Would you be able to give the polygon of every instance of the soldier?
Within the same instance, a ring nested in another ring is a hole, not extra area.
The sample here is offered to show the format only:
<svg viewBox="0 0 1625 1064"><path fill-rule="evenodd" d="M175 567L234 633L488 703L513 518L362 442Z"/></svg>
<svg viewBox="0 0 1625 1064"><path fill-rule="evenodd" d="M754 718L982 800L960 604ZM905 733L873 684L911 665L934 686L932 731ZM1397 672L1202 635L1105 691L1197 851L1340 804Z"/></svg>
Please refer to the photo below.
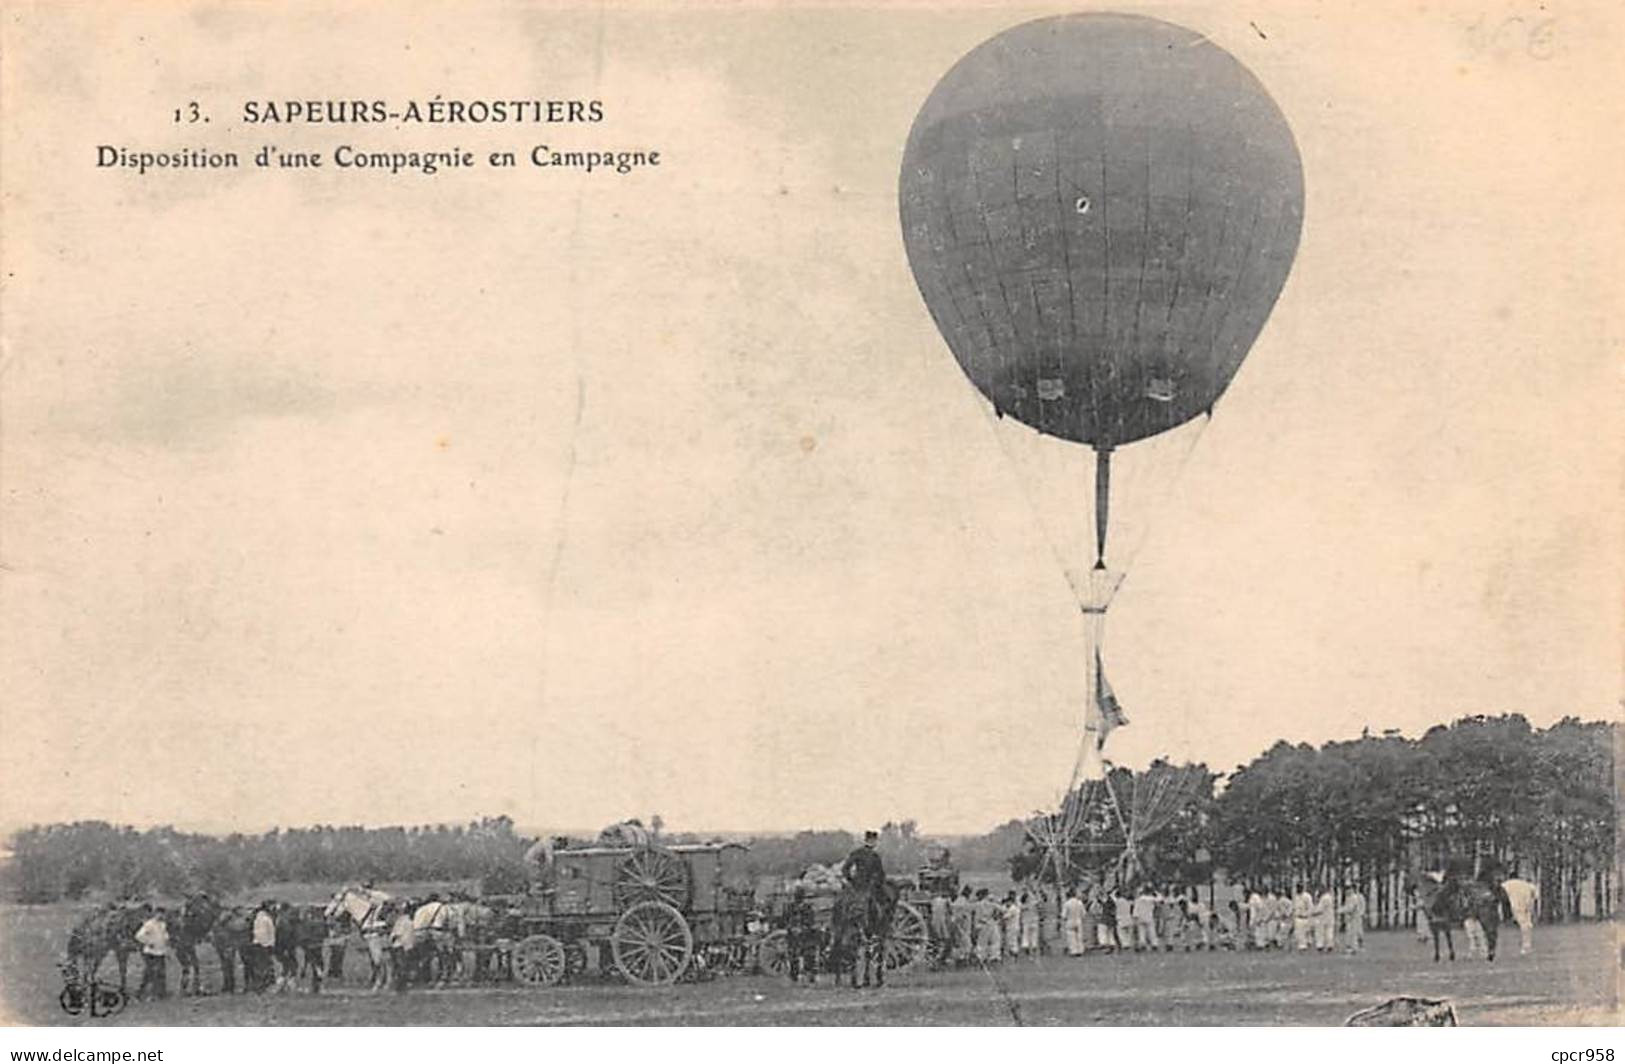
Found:
<svg viewBox="0 0 1625 1064"><path fill-rule="evenodd" d="M1128 890L1125 884L1120 884L1114 895L1114 900L1116 927L1116 935L1119 945L1119 952L1126 952L1136 948L1135 921L1133 909L1132 891Z"/></svg>
<svg viewBox="0 0 1625 1064"><path fill-rule="evenodd" d="M403 900L399 907L390 932L389 952L391 973L395 992L405 992L410 984L417 945L417 929L414 923L411 903Z"/></svg>
<svg viewBox="0 0 1625 1064"><path fill-rule="evenodd" d="M841 877L862 897L866 916L873 922L880 892L887 881L882 860L876 848L879 837L878 832L869 829L865 833L863 845L850 852L840 868Z"/></svg>
<svg viewBox="0 0 1625 1064"><path fill-rule="evenodd" d="M860 890L870 892L880 887L885 881L885 873L882 860L876 849L879 837L878 832L869 829L865 833L863 845L853 850L844 861L840 870L843 880Z"/></svg>
<svg viewBox="0 0 1625 1064"><path fill-rule="evenodd" d="M1343 919L1343 933L1346 952L1358 953L1363 951L1366 913L1366 903L1363 895L1358 889L1350 887L1345 894L1345 900L1339 912Z"/></svg>
<svg viewBox="0 0 1625 1064"><path fill-rule="evenodd" d="M1270 946L1270 920L1273 907L1273 894L1260 894L1255 887L1248 896L1247 909L1249 918L1248 925L1251 931L1250 948L1261 950Z"/></svg>
<svg viewBox="0 0 1625 1064"><path fill-rule="evenodd" d="M965 886L958 897L950 905L953 927L953 937L954 941L952 955L955 962L962 965L970 960L973 954L975 945L975 904L972 898L972 887Z"/></svg>
<svg viewBox="0 0 1625 1064"><path fill-rule="evenodd" d="M1306 884L1301 884L1291 903L1293 941L1298 951L1307 951L1311 944L1311 924L1314 911L1314 899Z"/></svg>
<svg viewBox="0 0 1625 1064"><path fill-rule="evenodd" d="M1076 889L1068 889L1065 901L1062 906L1062 921L1065 935L1066 951L1069 956L1081 956L1085 948L1084 937L1084 927L1085 905L1078 895Z"/></svg>
<svg viewBox="0 0 1625 1064"><path fill-rule="evenodd" d="M1275 943L1277 947L1284 950L1288 948L1293 930L1294 904L1293 898L1288 890L1283 890L1281 894L1275 898L1275 916L1274 925Z"/></svg>
<svg viewBox="0 0 1625 1064"><path fill-rule="evenodd" d="M139 995L144 1000L152 998L167 998L167 977L166 968L169 943L166 911L162 906L153 911L150 906L143 906L144 920L135 934L135 939L140 946L144 969Z"/></svg>
<svg viewBox="0 0 1625 1064"><path fill-rule="evenodd" d="M1191 925L1188 929L1195 941L1191 943L1199 950L1212 951L1217 947L1213 941L1211 919L1212 915L1207 905L1201 899L1199 889L1192 887L1187 902L1187 911Z"/></svg>
<svg viewBox="0 0 1625 1064"><path fill-rule="evenodd" d="M812 907L807 900L805 888L798 884L793 888L791 901L786 910L784 920L787 939L789 977L792 983L798 982L804 973L810 985L816 985L816 974L818 963L819 934Z"/></svg>
<svg viewBox="0 0 1625 1064"><path fill-rule="evenodd" d="M1092 894L1088 909L1095 917L1097 945L1107 953L1116 953L1120 945L1116 936L1117 914L1117 903L1111 893L1097 888Z"/></svg>
<svg viewBox="0 0 1625 1064"><path fill-rule="evenodd" d="M276 941L275 901L265 898L255 910L252 922L250 943L244 954L245 968L251 958L253 969L252 976L245 972L245 980L254 991L263 992L269 988L275 976L273 969L273 957Z"/></svg>
<svg viewBox="0 0 1625 1064"><path fill-rule="evenodd" d="M1156 929L1156 915L1159 898L1148 882L1140 888L1133 901L1131 910L1134 930L1134 948L1136 952L1141 952L1148 948L1152 951L1159 949L1161 944L1158 939Z"/></svg>
<svg viewBox="0 0 1625 1064"><path fill-rule="evenodd" d="M1521 935L1521 955L1528 955L1532 950L1532 932L1539 905L1539 890L1534 884L1516 876L1502 882L1501 887L1511 911L1513 919L1518 925Z"/></svg>
<svg viewBox="0 0 1625 1064"><path fill-rule="evenodd" d="M976 958L983 963L997 963L1002 957L1002 906L990 896L988 888L979 888L976 893L974 907L976 918Z"/></svg>
<svg viewBox="0 0 1625 1064"><path fill-rule="evenodd" d="M1333 892L1328 885L1315 900L1312 914L1314 945L1318 952L1329 953L1335 949L1337 908Z"/></svg>
<svg viewBox="0 0 1625 1064"><path fill-rule="evenodd" d="M938 967L946 966L952 951L953 935L952 899L943 893L934 894L931 900L931 933L933 949L933 963Z"/></svg>
<svg viewBox="0 0 1625 1064"><path fill-rule="evenodd" d="M1020 951L1029 956L1036 956L1040 949L1040 929L1041 917L1039 900L1031 893L1023 892L1020 897Z"/></svg>

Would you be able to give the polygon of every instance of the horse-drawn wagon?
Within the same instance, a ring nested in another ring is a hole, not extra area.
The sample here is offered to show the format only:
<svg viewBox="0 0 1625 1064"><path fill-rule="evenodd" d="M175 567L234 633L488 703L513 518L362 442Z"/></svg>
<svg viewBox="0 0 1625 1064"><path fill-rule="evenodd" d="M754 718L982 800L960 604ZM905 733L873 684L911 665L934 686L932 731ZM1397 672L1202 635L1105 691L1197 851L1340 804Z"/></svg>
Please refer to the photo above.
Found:
<svg viewBox="0 0 1625 1064"><path fill-rule="evenodd" d="M652 986L672 983L687 974L742 969L748 960L747 927L754 896L744 865L745 847L735 842L662 846L652 844L604 845L562 849L550 854L537 880L526 894L485 899L497 910L495 948L518 982L536 987L551 986L582 973L617 973L633 985Z"/></svg>
<svg viewBox="0 0 1625 1064"><path fill-rule="evenodd" d="M886 972L902 971L914 967L930 955L932 942L928 916L930 894L921 890L918 882L909 877L888 877L895 898L883 937L882 963ZM760 969L771 974L786 974L789 969L790 940L786 920L798 883L792 882L781 885L765 896L762 904L772 930L759 943L756 960ZM813 915L814 924L827 944L833 936L840 887L838 883L827 888L809 887L803 882L801 889Z"/></svg>

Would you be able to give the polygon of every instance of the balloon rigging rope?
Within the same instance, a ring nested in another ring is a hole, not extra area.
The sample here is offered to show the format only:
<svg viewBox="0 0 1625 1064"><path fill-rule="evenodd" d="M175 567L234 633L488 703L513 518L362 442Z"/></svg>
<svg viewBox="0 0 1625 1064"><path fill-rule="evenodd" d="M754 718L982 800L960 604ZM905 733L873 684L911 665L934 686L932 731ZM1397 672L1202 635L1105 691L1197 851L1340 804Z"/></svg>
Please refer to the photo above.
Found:
<svg viewBox="0 0 1625 1064"><path fill-rule="evenodd" d="M1141 552L1168 506L1212 420L1211 414L1202 414L1199 423L1192 427L1188 424L1171 431L1184 437L1178 443L1154 438L1140 442L1136 448L1155 447L1165 443L1164 450L1177 450L1165 469L1161 460L1167 456L1146 451L1147 464L1157 468L1135 470L1131 463L1126 477L1117 471L1113 479L1114 487L1127 482L1116 508L1119 512L1144 515L1134 530L1134 537L1125 549L1115 552L1115 569L1126 575Z"/></svg>
<svg viewBox="0 0 1625 1064"><path fill-rule="evenodd" d="M1009 472L1015 481L1030 511L1033 515L1063 577L1074 596L1081 601L1082 590L1073 586L1067 576L1071 570L1061 543L1048 522L1014 456L1010 450L999 425L1000 419L992 405L979 397L974 401L987 422Z"/></svg>

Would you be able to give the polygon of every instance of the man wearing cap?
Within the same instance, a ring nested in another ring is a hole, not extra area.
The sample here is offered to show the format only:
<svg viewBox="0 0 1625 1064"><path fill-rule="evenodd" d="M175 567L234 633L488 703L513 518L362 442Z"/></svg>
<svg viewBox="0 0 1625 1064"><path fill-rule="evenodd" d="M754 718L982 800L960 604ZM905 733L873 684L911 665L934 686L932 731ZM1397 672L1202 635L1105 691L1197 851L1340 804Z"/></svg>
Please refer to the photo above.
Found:
<svg viewBox="0 0 1625 1064"><path fill-rule="evenodd" d="M843 879L862 896L866 911L872 915L878 893L887 881L881 858L876 848L879 836L877 831L870 830L865 832L863 845L853 850L842 864L840 871Z"/></svg>
<svg viewBox="0 0 1625 1064"><path fill-rule="evenodd" d="M863 845L853 850L841 865L841 874L846 881L860 890L871 891L880 887L885 882L885 874L881 858L876 848L879 836L876 831L870 830L865 832Z"/></svg>

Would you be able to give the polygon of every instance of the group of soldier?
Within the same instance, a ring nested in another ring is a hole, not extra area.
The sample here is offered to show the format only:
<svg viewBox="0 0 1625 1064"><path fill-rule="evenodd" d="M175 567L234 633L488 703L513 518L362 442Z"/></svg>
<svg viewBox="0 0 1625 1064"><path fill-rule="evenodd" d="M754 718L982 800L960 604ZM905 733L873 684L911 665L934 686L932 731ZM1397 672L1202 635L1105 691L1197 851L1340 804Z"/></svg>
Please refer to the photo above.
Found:
<svg viewBox="0 0 1625 1064"><path fill-rule="evenodd" d="M1049 888L1006 892L1000 899L987 889L962 888L954 897L938 896L930 905L936 964L946 967L996 963L1013 958L1053 953L1080 956L1088 953L1123 954L1159 951L1286 950L1334 952L1340 944L1346 952L1360 952L1364 946L1366 905L1360 892L1346 889L1340 898L1330 890L1277 894L1266 888L1243 893L1244 901L1230 900L1211 907L1198 889L1146 884L1134 890L1109 890L1096 886L1075 887L1058 894Z"/></svg>
<svg viewBox="0 0 1625 1064"><path fill-rule="evenodd" d="M319 988L321 976L341 980L346 948L352 934L358 934L370 962L370 988L400 990L444 978L448 945L460 940L463 932L461 898L433 893L421 899L391 897L367 884L347 889L366 893L374 902L360 921L349 919L336 902L328 906L300 906L268 897L251 906L215 909L218 921L201 929L190 926L185 909L131 899L110 902L85 922L113 929L106 948L121 955L126 949L139 955L143 963L137 999L154 1000L170 996L169 959L180 956L183 993L189 964L195 970L195 946L208 937L221 957L226 992L235 991L234 956L241 959L244 991L257 993L291 988L303 970ZM312 935L290 930L301 918L313 923Z"/></svg>
<svg viewBox="0 0 1625 1064"><path fill-rule="evenodd" d="M935 964L946 967L959 967L975 964L996 964L1008 958L1038 955L1045 948L1043 900L1033 891L1008 891L997 897L991 889L965 886L952 898L940 894L932 900L930 917L932 941L935 945Z"/></svg>

